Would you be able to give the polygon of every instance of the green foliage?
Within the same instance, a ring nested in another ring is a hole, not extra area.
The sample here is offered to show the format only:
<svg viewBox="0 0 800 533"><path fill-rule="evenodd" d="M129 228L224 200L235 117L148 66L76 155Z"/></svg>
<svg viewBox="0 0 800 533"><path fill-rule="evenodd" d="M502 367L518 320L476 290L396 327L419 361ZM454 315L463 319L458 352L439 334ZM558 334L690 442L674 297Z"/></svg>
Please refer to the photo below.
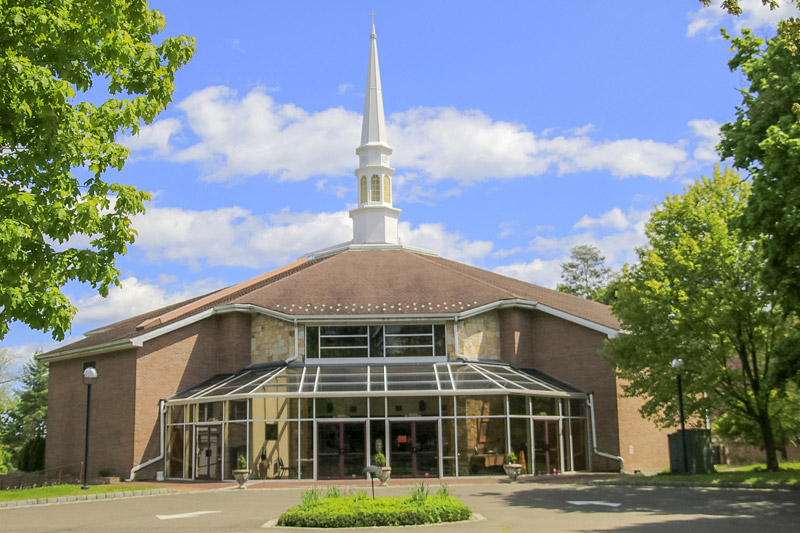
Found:
<svg viewBox="0 0 800 533"><path fill-rule="evenodd" d="M34 472L44 469L45 455L45 438L40 436L28 439L22 447L18 455L17 462L18 469L25 472Z"/></svg>
<svg viewBox="0 0 800 533"><path fill-rule="evenodd" d="M557 290L592 300L596 300L603 296L605 287L611 279L611 269L605 266L605 258L597 247L589 245L580 245L572 248L570 252L570 260L562 264L561 282L557 286Z"/></svg>
<svg viewBox="0 0 800 533"><path fill-rule="evenodd" d="M506 463L508 464L512 464L517 463L517 455L512 451L506 455Z"/></svg>
<svg viewBox="0 0 800 533"><path fill-rule="evenodd" d="M736 120L721 127L720 155L733 159L734 166L753 177L752 194L741 222L742 226L751 237L766 236L763 244L766 261L763 276L767 289L773 291L787 310L800 311L800 229L800 76L800 20L790 19L780 22L776 35L765 42L745 28L740 37L730 37L726 32L722 33L730 42L734 57L728 62L732 71L738 70L746 80L746 86L741 90L742 102L736 109Z"/></svg>
<svg viewBox="0 0 800 533"><path fill-rule="evenodd" d="M384 454L379 452L373 455L373 465L378 466L382 467L386 466L386 458Z"/></svg>
<svg viewBox="0 0 800 533"><path fill-rule="evenodd" d="M313 505L323 499L322 492L321 488L317 487L312 487L312 488L301 491L301 502L303 507L309 507Z"/></svg>
<svg viewBox="0 0 800 533"><path fill-rule="evenodd" d="M369 499L364 492L321 499L303 495L312 491L301 492L301 500L308 500L282 514L278 520L278 525L286 527L307 527L330 528L414 525L457 521L469 519L471 512L467 507L444 491L431 497L423 484L415 487L408 497Z"/></svg>
<svg viewBox="0 0 800 533"><path fill-rule="evenodd" d="M48 369L46 365L32 360L24 366L23 374L19 380L21 387L14 391L14 398L10 407L0 414L0 442L17 462L20 458L19 454L29 439L39 437L44 438L46 434L46 424L48 381Z"/></svg>
<svg viewBox="0 0 800 533"><path fill-rule="evenodd" d="M448 485L444 483L441 483L438 488L436 494L438 496L443 497L452 496Z"/></svg>
<svg viewBox="0 0 800 533"><path fill-rule="evenodd" d="M416 484L410 489L408 497L412 502L417 503L424 503L427 499L429 495L430 491L428 485L427 487L424 482L419 484Z"/></svg>
<svg viewBox="0 0 800 533"><path fill-rule="evenodd" d="M237 469L242 470L246 470L247 468L247 460L244 455L240 454L237 458Z"/></svg>
<svg viewBox="0 0 800 533"><path fill-rule="evenodd" d="M157 486L131 486L127 484L123 485L92 485L86 490L82 490L81 485L73 484L64 484L60 485L46 486L36 488L4 490L0 491L0 501L14 501L45 498L52 498L78 495L136 491L163 489L163 487Z"/></svg>
<svg viewBox="0 0 800 533"><path fill-rule="evenodd" d="M732 15L738 15L742 14L742 9L740 5L740 0L722 0L720 7ZM770 9L774 9L779 6L779 2L776 0L761 0L762 4ZM710 5L712 0L699 0L706 8ZM794 1L797 3L797 0Z"/></svg>
<svg viewBox="0 0 800 533"><path fill-rule="evenodd" d="M145 0L1 0L0 5L0 228L0 306L0 340L8 332L9 324L16 319L35 329L52 332L54 339L63 340L76 310L59 288L73 280L88 283L104 296L120 279L114 261L134 239L131 217L143 211L143 202L150 196L132 186L103 181L104 172L122 169L130 151L114 140L122 132L137 133L141 124L149 124L171 101L175 71L190 59L194 51L194 39L184 36L163 39L159 45L151 41L166 26L162 13L149 9ZM87 246L76 246L80 240L89 241Z"/></svg>
<svg viewBox="0 0 800 533"><path fill-rule="evenodd" d="M625 383L624 389L627 394L644 398L640 413L663 426L675 426L678 420L676 373L670 363L675 358L683 359L685 366L682 372L686 413L690 423L702 424L707 413L732 413L755 422L771 468L778 469L772 416L779 416L771 404L786 393L786 382L779 380L771 363L773 347L788 335L794 324L773 301L760 283L762 238L748 238L732 222L742 216L749 193L749 185L728 169L722 173L716 168L712 179L702 178L681 195L668 197L646 225L648 245L638 251L639 263L624 269L612 311L621 320L621 334L606 343L605 354Z"/></svg>

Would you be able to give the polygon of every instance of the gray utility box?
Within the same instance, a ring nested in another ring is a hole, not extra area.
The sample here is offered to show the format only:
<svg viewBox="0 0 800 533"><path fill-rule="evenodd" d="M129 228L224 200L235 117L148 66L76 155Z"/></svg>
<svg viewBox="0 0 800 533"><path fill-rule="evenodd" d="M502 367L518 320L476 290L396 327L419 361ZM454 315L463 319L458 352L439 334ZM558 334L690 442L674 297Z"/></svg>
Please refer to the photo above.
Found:
<svg viewBox="0 0 800 533"><path fill-rule="evenodd" d="M711 431L704 429L690 429L685 431L686 437L686 452L688 468L684 468L683 455L683 444L680 430L668 435L668 440L671 474L687 473L692 474L714 472L711 442Z"/></svg>

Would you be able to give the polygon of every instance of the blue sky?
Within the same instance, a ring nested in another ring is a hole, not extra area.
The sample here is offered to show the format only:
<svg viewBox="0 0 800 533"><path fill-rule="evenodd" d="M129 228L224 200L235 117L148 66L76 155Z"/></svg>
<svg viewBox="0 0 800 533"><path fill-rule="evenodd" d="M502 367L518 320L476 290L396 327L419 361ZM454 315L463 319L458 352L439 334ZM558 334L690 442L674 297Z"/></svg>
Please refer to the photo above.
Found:
<svg viewBox="0 0 800 533"><path fill-rule="evenodd" d="M197 37L196 57L177 74L174 104L136 138L122 139L133 153L123 171L106 177L154 193L146 214L134 220L140 238L118 262L123 286L104 300L80 284L64 288L78 309L70 341L98 326L250 278L312 251L351 239L348 211L356 202L355 177L369 42L370 12L374 9L392 165L396 168L394 206L402 209L400 233L403 243L434 250L446 257L553 288L571 247L585 242L600 248L614 269L635 260L635 248L644 244L643 226L654 206L712 168L717 159L713 150L719 125L732 119L742 78L728 70L729 46L719 37L719 27L751 27L764 36L793 10L768 11L759 0L744 0L745 14L737 19L716 8L702 9L698 0L594 2L372 2L230 2L223 8L218 1L150 2L167 16L166 36L186 34ZM16 323L0 345L26 358L37 348L53 349L52 338Z"/></svg>

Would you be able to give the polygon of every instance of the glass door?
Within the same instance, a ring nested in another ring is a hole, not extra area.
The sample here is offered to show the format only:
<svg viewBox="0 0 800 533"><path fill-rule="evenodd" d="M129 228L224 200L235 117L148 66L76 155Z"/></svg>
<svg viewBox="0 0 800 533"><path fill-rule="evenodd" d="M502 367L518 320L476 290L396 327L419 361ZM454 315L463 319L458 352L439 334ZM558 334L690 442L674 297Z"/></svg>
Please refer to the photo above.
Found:
<svg viewBox="0 0 800 533"><path fill-rule="evenodd" d="M221 466L222 448L221 429L221 425L212 425L210 426L196 426L196 458L195 463L196 467L195 478L205 480L220 480L222 471Z"/></svg>
<svg viewBox="0 0 800 533"><path fill-rule="evenodd" d="M536 474L551 474L560 472L558 420L534 420L534 449Z"/></svg>
<svg viewBox="0 0 800 533"><path fill-rule="evenodd" d="M361 422L354 423L348 422L318 423L317 479L334 479L353 478L362 476L366 461L365 451L366 447L366 437L365 424Z"/></svg>
<svg viewBox="0 0 800 533"><path fill-rule="evenodd" d="M397 422L391 421L390 426L390 458L393 477L438 477L438 450L437 423L433 421L423 421Z"/></svg>

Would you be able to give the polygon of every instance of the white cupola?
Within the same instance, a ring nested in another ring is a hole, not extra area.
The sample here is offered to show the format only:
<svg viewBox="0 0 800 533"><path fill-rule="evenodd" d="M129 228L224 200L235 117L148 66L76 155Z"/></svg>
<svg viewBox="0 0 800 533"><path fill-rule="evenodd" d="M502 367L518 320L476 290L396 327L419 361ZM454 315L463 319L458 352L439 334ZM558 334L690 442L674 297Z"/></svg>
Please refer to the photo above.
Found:
<svg viewBox="0 0 800 533"><path fill-rule="evenodd" d="M363 116L361 144L356 150L359 160L359 167L355 172L357 178L358 208L350 211L350 216L353 221L353 244L398 244L397 223L401 211L392 207L392 184L394 169L390 167L389 157L393 151L386 141L386 131L377 48L377 39L373 21L370 39L370 49Z"/></svg>

